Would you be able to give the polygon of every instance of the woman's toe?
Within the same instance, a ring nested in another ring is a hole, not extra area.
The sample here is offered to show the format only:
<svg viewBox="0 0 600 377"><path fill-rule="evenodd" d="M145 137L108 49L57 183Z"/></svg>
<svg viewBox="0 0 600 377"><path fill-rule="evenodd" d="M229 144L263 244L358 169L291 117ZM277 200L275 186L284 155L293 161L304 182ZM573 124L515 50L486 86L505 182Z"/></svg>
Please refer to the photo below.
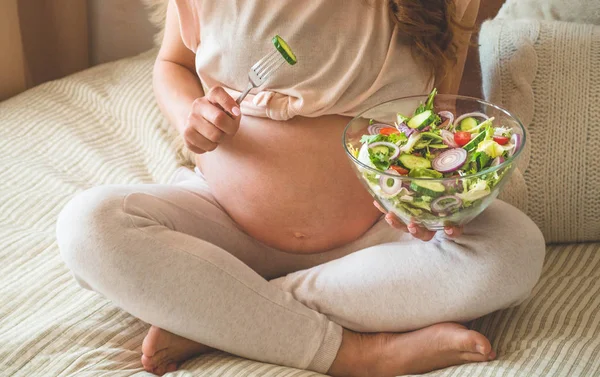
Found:
<svg viewBox="0 0 600 377"><path fill-rule="evenodd" d="M462 350L465 352L478 353L487 357L492 350L491 344L489 341L484 335L472 330L470 330L465 333L465 338L463 342Z"/></svg>
<svg viewBox="0 0 600 377"><path fill-rule="evenodd" d="M166 370L167 373L176 371L178 369L177 364L178 363L171 363L167 365Z"/></svg>
<svg viewBox="0 0 600 377"><path fill-rule="evenodd" d="M489 356L480 354L480 353L465 352L461 352L460 357L463 360L469 362L480 362L487 361L489 360Z"/></svg>

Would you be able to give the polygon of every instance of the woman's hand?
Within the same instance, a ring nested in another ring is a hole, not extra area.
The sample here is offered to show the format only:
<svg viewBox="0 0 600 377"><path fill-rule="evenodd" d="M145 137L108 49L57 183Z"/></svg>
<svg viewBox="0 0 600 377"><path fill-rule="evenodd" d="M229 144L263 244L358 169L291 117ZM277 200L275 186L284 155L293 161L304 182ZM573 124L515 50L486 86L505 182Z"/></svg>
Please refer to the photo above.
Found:
<svg viewBox="0 0 600 377"><path fill-rule="evenodd" d="M193 102L191 111L187 119L182 136L188 149L197 154L202 154L216 149L219 143L225 135L232 136L236 133L239 127L241 115L241 111L235 100L221 87L215 87L210 90L206 96L197 99Z"/></svg>
<svg viewBox="0 0 600 377"><path fill-rule="evenodd" d="M434 236L436 232L428 230L414 223L410 223L409 225L405 225L396 215L392 213L388 213L377 201L374 201L374 205L383 213L386 215L385 218L386 220L392 227L411 234L415 237L423 241L430 241ZM446 234L450 237L455 238L462 234L462 227L445 227L444 230Z"/></svg>

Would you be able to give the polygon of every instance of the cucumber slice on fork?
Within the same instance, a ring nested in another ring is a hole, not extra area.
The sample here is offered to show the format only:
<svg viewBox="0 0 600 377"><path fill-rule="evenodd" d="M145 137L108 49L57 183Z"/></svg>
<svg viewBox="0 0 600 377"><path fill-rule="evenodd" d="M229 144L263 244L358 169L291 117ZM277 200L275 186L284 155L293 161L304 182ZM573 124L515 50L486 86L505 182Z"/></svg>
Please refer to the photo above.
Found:
<svg viewBox="0 0 600 377"><path fill-rule="evenodd" d="M273 43L276 48L290 65L293 65L297 63L297 59L295 55L292 51L288 44L278 35L276 35L272 40Z"/></svg>

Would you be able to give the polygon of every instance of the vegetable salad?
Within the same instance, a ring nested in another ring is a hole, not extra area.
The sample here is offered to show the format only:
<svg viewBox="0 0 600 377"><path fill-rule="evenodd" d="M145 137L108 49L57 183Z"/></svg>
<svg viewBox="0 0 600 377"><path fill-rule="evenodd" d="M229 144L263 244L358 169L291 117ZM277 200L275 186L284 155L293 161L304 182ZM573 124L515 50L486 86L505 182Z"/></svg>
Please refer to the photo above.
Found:
<svg viewBox="0 0 600 377"><path fill-rule="evenodd" d="M372 191L379 197L387 200L404 215L410 218L416 217L422 220L437 220L441 217L449 217L458 212L478 204L492 193L492 189L500 182L504 174L510 170L510 164L500 169L488 169L504 163L521 148L522 136L511 129L495 125L494 118L479 112L463 114L457 117L451 112L434 110L434 99L438 91L434 89L425 102L420 105L410 117L398 113L395 125L370 122L367 135L362 136L360 150L350 150L362 164L388 174L379 174L363 169L363 175ZM491 171L485 175L486 168Z"/></svg>

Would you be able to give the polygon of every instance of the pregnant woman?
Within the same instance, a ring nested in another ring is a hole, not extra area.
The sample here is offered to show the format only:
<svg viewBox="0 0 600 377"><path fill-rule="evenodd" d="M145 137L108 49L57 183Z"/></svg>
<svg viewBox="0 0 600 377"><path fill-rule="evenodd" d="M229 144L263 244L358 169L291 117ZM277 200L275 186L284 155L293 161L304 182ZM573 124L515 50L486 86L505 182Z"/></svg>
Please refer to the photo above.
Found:
<svg viewBox="0 0 600 377"><path fill-rule="evenodd" d="M453 20L474 20L478 1L360 0L172 0L169 5L165 38L154 69L154 87L159 106L196 157L197 173L181 168L171 184L102 186L80 193L65 207L58 221L58 240L64 260L82 287L96 291L136 317L152 325L142 347L144 369L160 375L176 369L181 361L214 349L255 360L340 376L390 376L419 373L462 363L488 361L496 357L488 338L460 324L525 300L540 276L545 247L540 231L522 212L498 200L464 229L448 228L435 234L415 226L403 227L395 216L381 214L353 172L341 145L341 133L351 117L374 105L400 96L428 93L435 83L442 93L456 90L467 43ZM261 90L255 90L238 106L234 99L246 88L248 67L275 48L269 42L276 33L283 37L298 55L298 65L282 67Z"/></svg>

